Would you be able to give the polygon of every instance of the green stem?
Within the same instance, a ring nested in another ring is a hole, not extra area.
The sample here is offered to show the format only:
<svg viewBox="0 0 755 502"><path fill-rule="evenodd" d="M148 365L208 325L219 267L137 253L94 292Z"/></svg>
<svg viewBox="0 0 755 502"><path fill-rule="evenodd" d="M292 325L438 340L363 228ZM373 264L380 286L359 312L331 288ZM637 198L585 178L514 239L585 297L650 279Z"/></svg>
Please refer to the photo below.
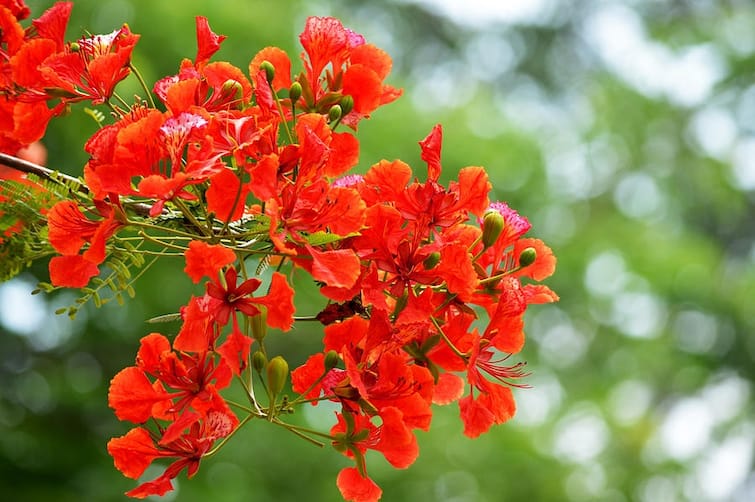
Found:
<svg viewBox="0 0 755 502"><path fill-rule="evenodd" d="M151 108L155 108L155 104L151 92L141 74L131 61L128 66L131 71L132 71L139 82L140 86L142 87L145 92Z"/></svg>
<svg viewBox="0 0 755 502"><path fill-rule="evenodd" d="M123 112L113 105L111 101L109 99L105 101L106 106L117 116L122 118L124 116Z"/></svg>
<svg viewBox="0 0 755 502"><path fill-rule="evenodd" d="M239 376L237 377L245 392L250 402L256 411L258 417L262 418L268 416L268 413L265 413L260 407L256 399L253 387L253 383L251 381L251 377L249 383L245 382L244 379Z"/></svg>
<svg viewBox="0 0 755 502"><path fill-rule="evenodd" d="M142 230L140 230L139 234L143 239L159 245L165 248L169 248L181 251L181 254L186 251L187 248L182 246L178 246L171 243L170 244L160 240L146 233Z"/></svg>
<svg viewBox="0 0 755 502"><path fill-rule="evenodd" d="M223 235L227 231L229 224L231 220L231 216L235 211L238 203L239 203L243 187L242 176L239 177L239 186L235 196L234 201L232 207L227 216L219 235ZM236 164L235 157L232 156L231 159L232 167L234 171L238 171L238 168Z"/></svg>
<svg viewBox="0 0 755 502"><path fill-rule="evenodd" d="M116 93L113 93L113 97L115 97L124 107L127 110L131 108L131 104L130 106L121 96Z"/></svg>
<svg viewBox="0 0 755 502"><path fill-rule="evenodd" d="M188 220L192 223L197 230L207 237L212 237L213 235L211 230L209 230L197 219L185 203L179 198L175 198L173 201L174 203Z"/></svg>
<svg viewBox="0 0 755 502"><path fill-rule="evenodd" d="M437 320L433 317L431 317L431 320L438 331L439 334L444 341L448 346L454 353L465 361L467 360L467 356L458 349L450 340L444 332Z"/></svg>
<svg viewBox="0 0 755 502"><path fill-rule="evenodd" d="M171 253L160 251L143 250L139 250L138 253L155 257L184 257L184 253ZM127 253L132 252L135 250L122 247L114 246L113 249L119 251ZM150 240L153 242L158 243L158 241L147 238L145 239Z"/></svg>
<svg viewBox="0 0 755 502"><path fill-rule="evenodd" d="M197 239L202 237L195 234L190 233L179 230L152 224L146 222L140 221L128 220L126 225L142 228L164 232L176 236L189 238L191 240Z"/></svg>
<svg viewBox="0 0 755 502"><path fill-rule="evenodd" d="M288 404L291 405L295 403L298 404L302 404L307 403L324 401L331 400L336 398L336 395L333 394L325 396L322 396L315 398L300 400L293 401Z"/></svg>
<svg viewBox="0 0 755 502"><path fill-rule="evenodd" d="M315 386L319 384L328 374L329 370L327 370L317 378L304 392L300 393L298 397L289 403L290 407L291 406L304 402L309 402L314 401L311 399L305 400L301 398L306 395L315 388ZM319 399L313 399L318 401Z"/></svg>
<svg viewBox="0 0 755 502"><path fill-rule="evenodd" d="M319 321L316 316L293 316L293 318L295 322L300 321Z"/></svg>
<svg viewBox="0 0 755 502"><path fill-rule="evenodd" d="M290 144L294 144L295 140L288 123L285 118L285 114L279 98L275 90L272 85L272 81L268 83L279 113L281 117L281 121L283 125L288 139Z"/></svg>
<svg viewBox="0 0 755 502"><path fill-rule="evenodd" d="M514 268L509 270L508 270L496 275L488 277L484 279L480 280L479 284L484 285L498 281L503 278L522 269L524 267L518 266Z"/></svg>
<svg viewBox="0 0 755 502"><path fill-rule="evenodd" d="M275 417L271 422L292 431L297 431L301 433L314 435L320 437L330 440L334 440L335 438L329 434L325 433L315 430L304 427L286 423L282 421Z"/></svg>
<svg viewBox="0 0 755 502"><path fill-rule="evenodd" d="M208 452L201 457L208 458L216 454L232 436L234 436L238 430L239 430L255 416L249 415L244 418L230 434L222 439L217 445Z"/></svg>
<svg viewBox="0 0 755 502"><path fill-rule="evenodd" d="M225 401L231 406L243 411L250 415L256 415L256 411L248 407L234 401L226 399Z"/></svg>

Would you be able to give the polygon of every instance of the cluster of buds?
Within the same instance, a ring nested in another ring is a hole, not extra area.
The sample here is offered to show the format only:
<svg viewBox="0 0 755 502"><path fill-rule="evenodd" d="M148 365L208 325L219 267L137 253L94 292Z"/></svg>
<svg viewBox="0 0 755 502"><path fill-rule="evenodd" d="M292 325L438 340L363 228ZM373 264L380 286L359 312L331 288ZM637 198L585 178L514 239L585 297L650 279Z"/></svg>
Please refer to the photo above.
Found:
<svg viewBox="0 0 755 502"><path fill-rule="evenodd" d="M333 18L309 18L301 35L303 71L293 75L288 55L277 47L265 47L252 58L247 72L227 62L210 61L225 37L215 34L204 17L196 20L198 48L195 59L182 61L177 74L160 80L131 106L115 93L115 84L135 71L129 57L138 37L127 28L65 44L62 37L72 4L59 2L24 31L17 20L29 12L1 0L2 44L0 48L0 148L10 154L43 136L47 120L71 102L86 100L109 108L116 121L101 127L85 144L88 160L80 188L46 209L46 241L51 246L50 281L53 286L91 290L113 253L182 257L189 280L204 284L204 295L191 297L173 317L181 326L172 334L151 333L142 338L134 364L112 378L108 400L118 418L136 426L107 444L118 470L137 480L155 459L174 459L161 475L127 493L136 498L165 494L184 467L189 477L246 423L259 418L316 442L326 442L355 462L338 474L337 485L345 500L379 500L382 491L369 476L364 453L377 449L395 468L407 468L419 456L415 430L429 430L434 406L458 403L464 434L474 438L512 417L516 409L510 387L523 385L524 364L507 362L524 344L523 317L528 304L557 301L557 295L539 282L553 273L556 259L542 240L525 237L531 224L505 203L489 201L492 187L484 167L463 167L447 186L440 183L442 130L438 125L419 144L427 172L418 178L402 160L377 162L362 175L349 173L358 163L359 143L354 133L360 121L402 93L384 82L391 69L391 57ZM323 324L322 349L291 371L285 355L270 355L266 342L269 328L285 332L307 320ZM337 403L335 422L329 431L315 431L285 422L287 414L322 401ZM319 314L295 316L295 280L314 279L323 300ZM221 393L236 381L249 402L230 402Z"/></svg>

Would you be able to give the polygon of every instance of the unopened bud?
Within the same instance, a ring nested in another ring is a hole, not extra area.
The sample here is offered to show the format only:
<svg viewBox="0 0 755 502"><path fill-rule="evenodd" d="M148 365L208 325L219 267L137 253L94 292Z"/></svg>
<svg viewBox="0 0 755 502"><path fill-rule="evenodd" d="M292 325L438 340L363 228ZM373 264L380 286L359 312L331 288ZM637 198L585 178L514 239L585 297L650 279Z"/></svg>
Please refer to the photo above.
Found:
<svg viewBox="0 0 755 502"><path fill-rule="evenodd" d="M276 356L267 363L267 382L269 390L272 396L277 396L282 391L284 386L285 386L289 371L289 366L286 360L280 356Z"/></svg>
<svg viewBox="0 0 755 502"><path fill-rule="evenodd" d="M294 82L289 89L289 97L293 105L298 101L302 94L302 85L298 82Z"/></svg>
<svg viewBox="0 0 755 502"><path fill-rule="evenodd" d="M81 48L79 43L77 42L71 42L69 46L70 51L73 53L77 53L79 52Z"/></svg>
<svg viewBox="0 0 755 502"><path fill-rule="evenodd" d="M397 298L395 307L394 311L394 315L396 318L407 305L408 301L408 294L409 293L405 292L404 293L401 297Z"/></svg>
<svg viewBox="0 0 755 502"><path fill-rule="evenodd" d="M519 256L519 266L523 268L533 264L537 257L537 251L532 247L528 247L523 250Z"/></svg>
<svg viewBox="0 0 755 502"><path fill-rule="evenodd" d="M439 262L441 257L440 253L436 251L427 256L423 262L423 265L426 270L429 270L435 267Z"/></svg>
<svg viewBox="0 0 755 502"><path fill-rule="evenodd" d="M260 343L265 337L267 333L267 312L265 308L261 306L260 312L256 315L251 317L251 323L252 337Z"/></svg>
<svg viewBox="0 0 755 502"><path fill-rule="evenodd" d="M342 115L342 107L336 104L331 107L330 108L328 114L329 122L333 123L340 119Z"/></svg>
<svg viewBox="0 0 755 502"><path fill-rule="evenodd" d="M243 92L243 88L239 82L233 79L229 79L224 82L222 86L221 91L223 95L232 96L236 98L240 98Z"/></svg>
<svg viewBox="0 0 755 502"><path fill-rule="evenodd" d="M342 112L342 116L348 115L352 110L354 106L354 102L353 97L349 95L346 95L341 98L340 103L339 102Z"/></svg>
<svg viewBox="0 0 755 502"><path fill-rule="evenodd" d="M486 249L490 247L495 243L502 232L505 224L504 219L500 212L493 210L488 212L483 216L482 239L483 244Z"/></svg>
<svg viewBox="0 0 755 502"><path fill-rule="evenodd" d="M275 69L273 65L269 61L265 60L260 65L260 70L265 72L268 83L272 83L275 76Z"/></svg>
<svg viewBox="0 0 755 502"><path fill-rule="evenodd" d="M335 350L331 350L326 353L324 361L324 366L326 372L334 368L338 365L340 361L340 356Z"/></svg>
<svg viewBox="0 0 755 502"><path fill-rule="evenodd" d="M267 367L267 362L268 364L267 358L264 353L258 350L253 353L252 358L252 366L257 373L261 374L263 370Z"/></svg>

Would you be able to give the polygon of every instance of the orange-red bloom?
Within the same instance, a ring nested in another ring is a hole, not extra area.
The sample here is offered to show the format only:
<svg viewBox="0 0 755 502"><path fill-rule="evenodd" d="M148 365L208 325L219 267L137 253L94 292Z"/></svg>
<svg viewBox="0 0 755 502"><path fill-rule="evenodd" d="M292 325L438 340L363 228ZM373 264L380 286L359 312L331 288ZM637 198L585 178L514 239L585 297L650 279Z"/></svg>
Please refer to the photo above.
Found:
<svg viewBox="0 0 755 502"><path fill-rule="evenodd" d="M125 476L137 480L156 458L177 458L158 478L144 483L126 493L127 496L141 499L151 495L161 496L173 489L171 481L185 468L187 472L187 477L191 478L197 471L202 457L209 452L216 441L229 435L239 422L234 415L213 410L204 418L193 423L188 430L169 442L159 441L159 436L155 436L143 427L134 428L123 436L111 439L107 444L108 453L113 457L115 465Z"/></svg>
<svg viewBox="0 0 755 502"><path fill-rule="evenodd" d="M63 255L51 259L49 267L51 281L54 285L69 287L82 287L87 285L90 279L99 272L98 265L104 261L106 256L105 249L106 242L123 224L116 219L116 208L104 203L96 203L97 210L104 219L92 221L83 214L76 203L71 201L62 201L53 206L48 215L48 237L51 245ZM82 255L77 254L86 242L89 246Z"/></svg>

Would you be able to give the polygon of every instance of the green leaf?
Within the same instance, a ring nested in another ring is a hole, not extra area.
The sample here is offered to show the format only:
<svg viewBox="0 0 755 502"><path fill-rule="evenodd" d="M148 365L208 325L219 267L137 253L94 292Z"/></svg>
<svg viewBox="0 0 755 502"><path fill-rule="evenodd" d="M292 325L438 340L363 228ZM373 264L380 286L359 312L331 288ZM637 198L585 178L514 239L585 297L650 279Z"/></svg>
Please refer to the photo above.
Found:
<svg viewBox="0 0 755 502"><path fill-rule="evenodd" d="M165 323L172 322L181 320L181 313L173 313L171 314L166 314L154 317L145 321L150 324Z"/></svg>

